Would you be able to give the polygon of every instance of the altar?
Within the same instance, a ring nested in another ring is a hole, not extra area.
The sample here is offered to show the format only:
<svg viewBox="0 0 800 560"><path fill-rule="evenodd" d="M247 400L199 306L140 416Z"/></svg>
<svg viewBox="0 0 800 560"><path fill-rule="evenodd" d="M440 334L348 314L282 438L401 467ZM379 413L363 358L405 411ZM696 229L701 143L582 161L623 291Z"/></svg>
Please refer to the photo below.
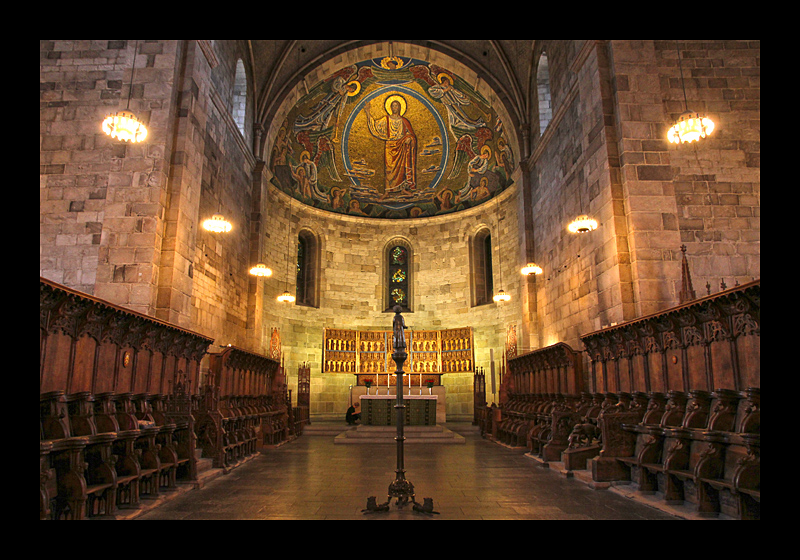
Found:
<svg viewBox="0 0 800 560"><path fill-rule="evenodd" d="M361 406L361 424L372 426L396 426L396 409L397 399L396 395L385 394L381 395L361 395L359 398ZM403 395L403 402L405 409L405 426L433 426L437 424L437 413L438 395Z"/></svg>

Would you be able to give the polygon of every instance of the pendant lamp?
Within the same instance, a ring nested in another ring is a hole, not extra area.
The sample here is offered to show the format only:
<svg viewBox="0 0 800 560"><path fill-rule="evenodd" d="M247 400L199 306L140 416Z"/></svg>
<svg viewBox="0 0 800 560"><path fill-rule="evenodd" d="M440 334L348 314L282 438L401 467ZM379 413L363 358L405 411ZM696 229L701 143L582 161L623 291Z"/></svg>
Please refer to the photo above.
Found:
<svg viewBox="0 0 800 560"><path fill-rule="evenodd" d="M494 302L506 302L511 299L510 295L506 294L502 288L493 297ZM500 224L499 226L500 217L499 198L497 204L497 213L498 221L497 219L498 238L497 236L498 244L498 249L500 248ZM498 262L500 266L499 271L500 281L501 286L502 284L502 257L499 250L498 251Z"/></svg>
<svg viewBox="0 0 800 560"><path fill-rule="evenodd" d="M678 118L674 125L668 131L668 139L670 143L680 144L689 143L705 138L714 131L715 125L711 119L698 113L689 110L682 68L681 57L678 41L676 41L676 48L678 52L678 59L680 71L681 83L683 91L685 111Z"/></svg>
<svg viewBox="0 0 800 560"><path fill-rule="evenodd" d="M529 262L521 269L521 273L527 276L532 275L538 275L543 272L541 268L534 262Z"/></svg>
<svg viewBox="0 0 800 560"><path fill-rule="evenodd" d="M126 109L107 115L102 124L102 129L104 133L110 137L124 142L137 143L144 141L148 134L148 130L141 120L130 110L130 104L137 51L138 51L138 39L135 45L133 63L131 71L131 82L129 88L127 104Z"/></svg>
<svg viewBox="0 0 800 560"><path fill-rule="evenodd" d="M250 269L249 274L259 277L271 277L274 272L263 263L259 263Z"/></svg>

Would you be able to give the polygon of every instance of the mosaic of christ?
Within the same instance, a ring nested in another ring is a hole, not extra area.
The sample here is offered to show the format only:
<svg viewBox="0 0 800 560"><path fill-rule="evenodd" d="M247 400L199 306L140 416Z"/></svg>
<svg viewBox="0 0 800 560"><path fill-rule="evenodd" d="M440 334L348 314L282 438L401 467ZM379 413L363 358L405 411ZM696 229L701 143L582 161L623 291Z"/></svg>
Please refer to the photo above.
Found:
<svg viewBox="0 0 800 560"><path fill-rule="evenodd" d="M317 84L292 108L277 135L270 162L275 185L288 194L313 207L351 215L397 219L430 216L458 211L483 203L509 186L515 159L506 137L502 122L487 100L457 76L446 69L420 60L397 57L367 60L345 68Z"/></svg>

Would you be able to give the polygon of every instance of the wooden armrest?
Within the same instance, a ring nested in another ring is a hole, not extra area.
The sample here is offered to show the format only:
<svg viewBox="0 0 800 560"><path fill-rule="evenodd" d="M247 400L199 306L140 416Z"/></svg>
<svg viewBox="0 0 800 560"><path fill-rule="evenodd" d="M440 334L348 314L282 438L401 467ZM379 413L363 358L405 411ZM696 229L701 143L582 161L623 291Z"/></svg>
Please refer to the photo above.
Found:
<svg viewBox="0 0 800 560"><path fill-rule="evenodd" d="M114 483L100 483L102 484L87 485L87 494L92 494L101 493L107 489L112 487Z"/></svg>
<svg viewBox="0 0 800 560"><path fill-rule="evenodd" d="M738 488L737 490L739 493L746 494L752 497L757 501L760 502L760 490L744 488Z"/></svg>
<svg viewBox="0 0 800 560"><path fill-rule="evenodd" d="M668 469L663 471L673 475L685 480L689 479L694 480L694 473L689 471Z"/></svg>

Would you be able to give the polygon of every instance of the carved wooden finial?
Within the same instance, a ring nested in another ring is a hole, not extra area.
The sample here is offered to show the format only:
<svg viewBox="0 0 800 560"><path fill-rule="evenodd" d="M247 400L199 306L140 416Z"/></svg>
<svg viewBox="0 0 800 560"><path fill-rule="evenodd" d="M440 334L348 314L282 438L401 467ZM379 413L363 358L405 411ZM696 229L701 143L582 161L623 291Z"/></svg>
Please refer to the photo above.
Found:
<svg viewBox="0 0 800 560"><path fill-rule="evenodd" d="M696 295L692 285L691 275L689 269L686 257L686 245L681 245L680 249L682 253L681 286L681 290L679 296L680 303L682 304L696 299Z"/></svg>

